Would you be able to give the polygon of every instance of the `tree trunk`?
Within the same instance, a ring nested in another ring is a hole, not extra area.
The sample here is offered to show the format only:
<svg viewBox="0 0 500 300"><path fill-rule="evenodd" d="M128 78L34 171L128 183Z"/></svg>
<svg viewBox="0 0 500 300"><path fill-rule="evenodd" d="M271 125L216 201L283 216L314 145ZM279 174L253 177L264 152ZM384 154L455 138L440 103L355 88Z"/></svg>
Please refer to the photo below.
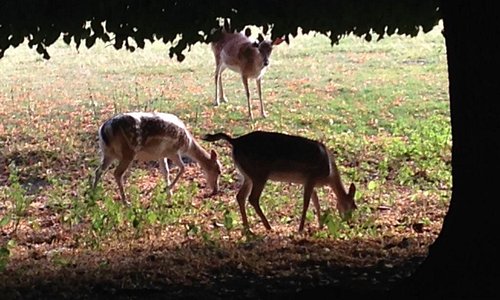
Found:
<svg viewBox="0 0 500 300"><path fill-rule="evenodd" d="M497 221L500 212L496 209L499 198L495 186L499 186L498 177L498 167L500 116L497 102L499 101L498 62L499 51L493 44L499 36L498 16L494 17L495 8L486 6L480 1L463 1L443 0L441 7L443 15L448 64L452 135L452 196L448 213L445 218L441 233L430 249L428 257L410 280L414 297L432 296L461 297L470 297L493 296L494 284L499 282L499 274L495 258L499 235Z"/></svg>

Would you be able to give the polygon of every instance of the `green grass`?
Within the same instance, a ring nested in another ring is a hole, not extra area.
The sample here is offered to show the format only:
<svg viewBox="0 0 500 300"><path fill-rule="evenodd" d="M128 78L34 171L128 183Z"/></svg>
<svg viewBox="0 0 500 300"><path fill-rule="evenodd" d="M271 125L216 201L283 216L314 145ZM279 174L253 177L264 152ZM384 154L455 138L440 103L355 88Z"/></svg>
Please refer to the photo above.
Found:
<svg viewBox="0 0 500 300"><path fill-rule="evenodd" d="M234 199L238 186L228 148L202 143L205 148L216 148L226 171L222 178L223 194L213 199L203 199L204 181L198 168L194 167L181 179L174 194L172 208L165 204L166 198L161 189L161 176L151 168L131 167L125 187L133 203L128 208L117 201L117 189L110 172L105 175L102 186L95 192L89 190L89 184L99 160L96 138L97 127L106 119L119 112L138 110L150 110L174 113L184 120L195 137L220 130L236 135L259 129L297 134L324 141L334 152L345 184L354 182L359 190L356 198L359 208L351 225L339 221L327 189L319 192L327 228L314 230L317 238L381 237L390 234L407 234L411 224L423 220L431 227L440 227L442 216L428 216L434 207L446 212L451 188L451 142L445 45L439 29L415 38L393 37L370 43L349 36L333 47L325 36L303 35L275 48L270 67L263 79L263 92L268 118L260 119L254 80L250 82L256 121L248 120L243 87L238 75L228 70L223 75L224 88L229 101L218 107L212 105L214 94L213 77L214 67L213 56L207 45L195 45L182 63L168 59L168 46L157 42L131 54L99 43L93 48L76 50L60 42L49 48L52 58L44 62L35 51L23 47L8 51L0 63L0 137L2 173L11 174L14 169L16 177L0 176L0 218L3 232L13 229L13 221L23 217L24 230L42 227L46 218L50 218L64 229L69 238L84 247L118 243L127 239L153 235L166 228L175 233L176 240L193 236L219 241L220 237L212 225L216 222L232 234L242 229L238 209ZM268 183L260 202L273 227L285 227L292 232L296 230L302 203L301 187L280 183ZM263 230L250 206L248 210L252 226ZM392 206L390 217L379 213L379 206ZM310 211L306 226L316 226L316 217ZM28 204L27 214L18 215L18 206ZM32 203L39 203L47 209L40 215ZM406 224L396 220L411 218Z"/></svg>

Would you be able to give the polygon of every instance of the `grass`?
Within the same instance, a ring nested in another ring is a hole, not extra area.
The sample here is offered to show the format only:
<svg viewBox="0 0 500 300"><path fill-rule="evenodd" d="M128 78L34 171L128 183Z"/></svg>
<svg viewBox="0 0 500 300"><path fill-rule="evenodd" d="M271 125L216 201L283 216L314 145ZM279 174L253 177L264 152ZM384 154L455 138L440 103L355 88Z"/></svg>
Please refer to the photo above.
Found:
<svg viewBox="0 0 500 300"><path fill-rule="evenodd" d="M142 110L171 112L183 119L195 137L222 130L236 136L258 129L286 132L324 141L334 151L345 184L356 183L358 209L351 223L342 222L335 211L334 200L327 188L319 192L326 227L319 229L312 211L308 212L305 235L296 235L302 200L300 186L281 183L268 183L261 198L262 207L275 231L267 234L252 208L248 208L251 226L257 234L272 239L308 240L335 243L354 240L381 241L379 253L369 264L384 259L386 242L393 238L415 240L419 253L424 253L439 232L451 193L451 140L445 47L439 28L415 38L393 37L370 43L349 36L333 47L324 36L302 35L276 47L272 56L272 63L263 80L263 92L268 118L259 118L258 101L253 102L255 121L248 120L243 86L237 74L227 70L222 77L228 102L214 108L213 57L207 45L195 45L181 64L169 59L167 45L155 43L130 54L99 43L92 49L75 49L60 42L49 48L52 58L47 62L27 46L8 51L0 63L0 154L0 223L3 234L0 240L0 272L31 263L37 255L59 267L75 262L78 251L128 251L137 243L174 248L194 240L206 245L232 247L246 241L240 232L241 222L235 198L238 182L227 146L202 143L205 148L218 150L223 167L222 194L206 200L202 173L196 165L191 165L179 183L169 206L163 193L161 176L153 164L136 164L127 174L126 191L132 201L129 207L118 202L117 187L109 171L104 177L103 184L94 192L89 184L99 160L96 138L97 127L106 119L119 112ZM251 93L256 101L256 87L251 81Z"/></svg>

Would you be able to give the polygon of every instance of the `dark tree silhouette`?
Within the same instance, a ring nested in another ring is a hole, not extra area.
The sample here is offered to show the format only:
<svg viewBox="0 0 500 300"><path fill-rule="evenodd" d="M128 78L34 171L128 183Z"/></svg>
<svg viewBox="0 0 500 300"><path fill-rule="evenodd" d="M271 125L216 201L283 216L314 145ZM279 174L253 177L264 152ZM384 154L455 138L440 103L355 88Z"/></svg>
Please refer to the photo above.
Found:
<svg viewBox="0 0 500 300"><path fill-rule="evenodd" d="M47 47L61 37L70 45L92 47L97 39L108 41L118 49L124 47L131 51L144 46L144 40L174 42L169 54L182 61L184 50L197 42L210 42L210 31L218 26L221 20L230 20L231 28L237 30L247 25L260 25L272 31L273 36L296 35L298 26L306 32L313 30L325 34L335 43L344 35L353 33L370 41L373 33L382 36L397 34L416 35L420 29L427 32L443 18L448 62L453 147L452 152L452 196L449 211L444 221L442 232L430 249L428 256L416 273L392 291L393 296L405 295L415 298L434 296L462 298L488 296L492 297L497 294L494 284L500 279L496 257L498 238L496 215L498 198L495 187L497 183L500 116L496 103L498 96L498 51L493 45L499 35L498 14L492 2L467 0L436 0L364 1L342 0L289 1L273 0L256 1L190 0L183 1L89 0L19 0L0 2L0 58L11 47L16 47L25 42L48 59ZM358 292L336 290L329 294L349 297ZM176 39L181 33L182 39Z"/></svg>
<svg viewBox="0 0 500 300"><path fill-rule="evenodd" d="M50 57L47 48L61 37L68 43L80 47L82 43L87 47L92 47L97 39L111 42L117 50L124 47L131 51L145 46L145 40L153 41L174 42L169 54L183 60L183 50L197 42L209 42L211 30L218 27L221 19L229 19L233 30L240 30L251 24L263 26L268 29L271 24L274 37L287 34L296 35L299 27L305 32L312 30L328 35L333 42L337 42L343 35L353 33L370 41L373 33L383 36L396 33L401 34L416 35L421 27L425 31L431 30L439 21L438 0L405 0L395 1L389 0L369 1L329 0L301 1L262 0L257 2L248 1L214 0L209 1L201 0L175 1L171 0L42 0L0 1L0 58L9 47L16 47L25 41L46 58ZM178 34L182 34L182 38L178 40Z"/></svg>
<svg viewBox="0 0 500 300"><path fill-rule="evenodd" d="M412 279L417 289L417 295L431 295L452 296L456 298L489 296L498 295L498 290L494 285L500 278L497 261L498 237L496 215L498 197L494 188L498 182L498 175L493 173L498 169L498 156L499 142L498 137L500 126L498 105L494 103L498 94L498 76L494 75L499 65L498 52L489 42L493 36L499 36L499 28L492 23L498 16L497 10L479 1L442 1L442 8L448 63L452 134L452 197L448 213L445 218L442 231L430 250L427 259Z"/></svg>

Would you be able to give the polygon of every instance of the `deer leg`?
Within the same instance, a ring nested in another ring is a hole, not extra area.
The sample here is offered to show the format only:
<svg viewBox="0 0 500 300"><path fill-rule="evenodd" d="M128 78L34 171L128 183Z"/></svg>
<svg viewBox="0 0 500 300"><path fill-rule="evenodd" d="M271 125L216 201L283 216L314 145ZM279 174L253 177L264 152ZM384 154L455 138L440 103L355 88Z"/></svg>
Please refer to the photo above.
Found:
<svg viewBox="0 0 500 300"><path fill-rule="evenodd" d="M159 165L161 173L163 174L166 185L165 189L168 197L169 199L172 195L172 193L170 187L169 170L167 158L163 158L159 160Z"/></svg>
<svg viewBox="0 0 500 300"><path fill-rule="evenodd" d="M267 116L265 112L264 106L262 98L261 85L261 78L258 78L256 81L258 94L260 103L260 108L262 118Z"/></svg>
<svg viewBox="0 0 500 300"><path fill-rule="evenodd" d="M254 208L258 215L261 219L264 225L267 230L271 230L271 227L260 207L259 200L262 192L265 185L265 181L259 181L255 182L254 180L252 190L249 197L249 201L250 203Z"/></svg>
<svg viewBox="0 0 500 300"><path fill-rule="evenodd" d="M214 105L217 106L219 105L219 83L220 71L220 67L218 61L216 62L215 77L215 92Z"/></svg>
<svg viewBox="0 0 500 300"><path fill-rule="evenodd" d="M114 159L108 156L104 155L102 157L100 166L96 169L94 178L93 187L92 185L93 190L95 190L97 186L97 184L100 179L102 175L108 168L111 163L112 163L113 160Z"/></svg>
<svg viewBox="0 0 500 300"><path fill-rule="evenodd" d="M317 194L315 190L313 190L312 194L312 198L313 204L315 207L316 212L317 216L318 224L319 228L322 228L321 220L321 216L319 200Z"/></svg>
<svg viewBox="0 0 500 300"><path fill-rule="evenodd" d="M223 102L228 102L224 94L222 82L222 73L225 69L225 67L221 67L219 73L218 81L219 91L219 100Z"/></svg>
<svg viewBox="0 0 500 300"><path fill-rule="evenodd" d="M169 158L179 167L179 171L177 175L174 179L173 181L168 188L168 189L172 189L173 187L179 179L182 174L184 173L185 169L185 167L181 157L179 154L177 154L170 157Z"/></svg>
<svg viewBox="0 0 500 300"><path fill-rule="evenodd" d="M245 201L249 194L252 187L252 181L245 177L238 193L237 194L236 198L239 206L240 212L242 219L243 226L245 230L249 230L249 226L245 207Z"/></svg>
<svg viewBox="0 0 500 300"><path fill-rule="evenodd" d="M306 215L310 200L311 196L314 191L314 183L306 182L304 186L304 196L303 209L300 223L299 228L299 232L303 231Z"/></svg>
<svg viewBox="0 0 500 300"><path fill-rule="evenodd" d="M220 104L220 101L227 102L227 101L224 95L222 84L222 73L224 69L220 64L219 60L216 61L215 80L215 96L214 105L217 106Z"/></svg>
<svg viewBox="0 0 500 300"><path fill-rule="evenodd" d="M252 121L253 119L252 109L251 107L250 96L248 84L248 78L244 76L242 76L242 80L244 85L247 101L248 109L249 116Z"/></svg>
<svg viewBox="0 0 500 300"><path fill-rule="evenodd" d="M128 168L132 161L132 159L123 159L116 168L114 172L114 176L117 183L119 189L120 195L122 201L125 202L127 201L126 198L124 191L123 184L123 176L125 172Z"/></svg>
<svg viewBox="0 0 500 300"><path fill-rule="evenodd" d="M217 106L219 105L219 80L220 72L219 74L220 69L218 61L216 62L215 73L215 94L214 105Z"/></svg>

